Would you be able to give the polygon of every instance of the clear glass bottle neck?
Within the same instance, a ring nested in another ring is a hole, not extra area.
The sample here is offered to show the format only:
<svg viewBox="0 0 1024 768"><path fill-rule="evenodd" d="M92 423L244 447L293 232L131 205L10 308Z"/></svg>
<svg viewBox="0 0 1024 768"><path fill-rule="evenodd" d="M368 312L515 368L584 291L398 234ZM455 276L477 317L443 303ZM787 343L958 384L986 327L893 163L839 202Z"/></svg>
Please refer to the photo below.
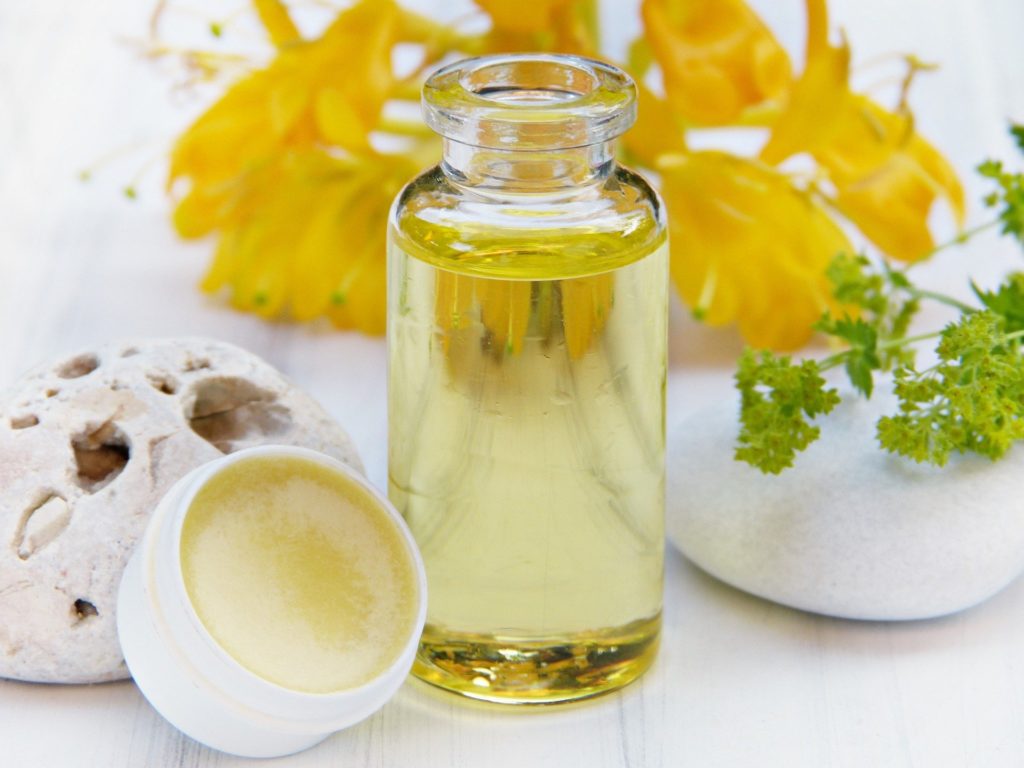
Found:
<svg viewBox="0 0 1024 768"><path fill-rule="evenodd" d="M446 138L443 142L442 170L453 183L482 190L530 193L558 192L600 182L610 174L614 163L614 141L607 141L579 147L536 150L508 150L474 146Z"/></svg>

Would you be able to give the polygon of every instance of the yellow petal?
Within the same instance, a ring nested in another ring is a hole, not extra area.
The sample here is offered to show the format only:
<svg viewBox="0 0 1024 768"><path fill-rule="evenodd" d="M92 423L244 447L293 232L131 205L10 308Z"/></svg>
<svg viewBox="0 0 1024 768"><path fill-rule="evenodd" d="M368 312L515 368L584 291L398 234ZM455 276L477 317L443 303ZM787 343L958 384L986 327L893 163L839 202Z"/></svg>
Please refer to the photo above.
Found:
<svg viewBox="0 0 1024 768"><path fill-rule="evenodd" d="M565 342L571 358L578 359L584 356L593 342L602 332L612 309L614 276L610 272L594 276L564 280L559 283L561 295Z"/></svg>
<svg viewBox="0 0 1024 768"><path fill-rule="evenodd" d="M319 92L316 98L315 107L316 122L320 135L328 142L352 151L366 150L369 146L367 132L358 115L341 91L333 88L328 88Z"/></svg>
<svg viewBox="0 0 1024 768"><path fill-rule="evenodd" d="M213 258L200 283L200 289L207 293L215 293L224 288L238 271L244 255L239 248L239 238L237 233L233 231L226 231L221 234L215 248Z"/></svg>
<svg viewBox="0 0 1024 768"><path fill-rule="evenodd" d="M683 131L679 125L668 102L658 97L639 81L637 81L638 100L637 107L637 122L622 138L623 145L632 160L648 166L654 166L659 156L666 153L681 152L686 149Z"/></svg>
<svg viewBox="0 0 1024 768"><path fill-rule="evenodd" d="M508 31L516 33L536 33L550 29L553 13L561 6L571 5L575 0L531 0L527 3L520 0L475 0L476 4L488 13L494 25Z"/></svg>
<svg viewBox="0 0 1024 768"><path fill-rule="evenodd" d="M350 321L342 323L338 322L339 315L332 312L327 313L338 327L350 327L370 335L382 335L386 329L386 273L384 243L380 241L367 246L362 258L358 259L346 278L346 294L347 310Z"/></svg>
<svg viewBox="0 0 1024 768"><path fill-rule="evenodd" d="M525 3L518 0L476 0L476 4L487 11L493 25L483 41L483 50L489 52L513 52L527 50L560 52L591 56L598 56L599 42L597 32L597 0L531 0Z"/></svg>
<svg viewBox="0 0 1024 768"><path fill-rule="evenodd" d="M914 131L912 118L908 114L889 111L862 96L853 96L845 119L829 144L818 149L813 155L828 172L837 190L836 205L873 242L883 251L894 258L910 261L926 257L934 249L934 240L929 227L929 218L935 202L943 198L949 205L958 223L962 225L965 209L963 188L948 161L929 143Z"/></svg>
<svg viewBox="0 0 1024 768"><path fill-rule="evenodd" d="M950 206L958 227L963 227L966 216L966 201L963 186L952 165L935 147L918 134L914 134L909 147L909 153L926 178L928 184L937 195L944 198Z"/></svg>
<svg viewBox="0 0 1024 768"><path fill-rule="evenodd" d="M343 94L365 130L369 131L377 124L381 110L395 81L391 66L392 51L400 25L401 13L393 0L362 0L340 14L317 42L310 64L310 76L316 78L321 88L336 90Z"/></svg>
<svg viewBox="0 0 1024 768"><path fill-rule="evenodd" d="M293 149L308 149L320 141L331 145L336 139L342 148L362 149L368 145L366 135L375 127L393 81L391 57L400 12L392 0L363 0L339 14L318 40L297 42L282 49L268 67L240 79L179 138L172 152L169 181L188 176L195 185L224 183L263 163L271 162L274 154Z"/></svg>
<svg viewBox="0 0 1024 768"><path fill-rule="evenodd" d="M859 229L883 251L896 259L911 261L926 257L934 250L935 242L928 225L929 213L937 195L951 196L954 211L961 221L963 213L963 194L958 181L953 189L941 186L943 182L931 175L912 153L897 153L881 168L862 180L840 187L835 201L841 212L857 225Z"/></svg>
<svg viewBox="0 0 1024 768"><path fill-rule="evenodd" d="M470 277L438 269L435 281L435 319L442 351L446 354L454 347L467 340L467 331L473 321L472 314L475 304L474 280Z"/></svg>
<svg viewBox="0 0 1024 768"><path fill-rule="evenodd" d="M281 142L281 134L266 130L269 119L268 95L272 89L271 76L266 72L258 72L244 78L235 84L179 137L172 150L169 177L171 181L182 176L189 176L197 184L212 184L231 179L268 155Z"/></svg>
<svg viewBox="0 0 1024 768"><path fill-rule="evenodd" d="M357 173L346 173L340 167L331 182L317 184L316 179L309 182L318 186L317 200L298 232L293 254L290 259L291 269L290 280L292 284L290 303L291 316L297 321L306 321L322 315L328 311L347 270L355 259L352 249L364 246L359 242L353 242L348 215L356 200L365 191Z"/></svg>
<svg viewBox="0 0 1024 768"><path fill-rule="evenodd" d="M806 64L800 79L796 82L760 156L763 161L775 164L798 152L809 152L827 174L836 191L835 205L884 253L906 261L924 257L935 247L928 223L935 200L946 199L959 224L964 216L964 193L956 174L942 155L915 131L913 119L907 110L891 111L850 90L848 81L850 52L845 42L835 47L829 43L827 11L824 0L807 0L808 31Z"/></svg>
<svg viewBox="0 0 1024 768"><path fill-rule="evenodd" d="M722 125L737 121L747 109L782 96L791 78L788 56L768 29L742 0L644 0L642 6L645 34L662 71L666 92L673 107L685 122L697 125Z"/></svg>
<svg viewBox="0 0 1024 768"><path fill-rule="evenodd" d="M763 161L775 164L798 152L811 151L826 144L840 128L849 107L850 93L848 87L850 51L844 40L839 46L832 46L828 41L828 21L825 0L807 0L807 51L804 71L790 90L784 110L773 126L770 136L760 155Z"/></svg>
<svg viewBox="0 0 1024 768"><path fill-rule="evenodd" d="M300 40L300 34L292 19L286 6L279 0L253 0L253 4L263 25L274 45L281 46Z"/></svg>
<svg viewBox="0 0 1024 768"><path fill-rule="evenodd" d="M367 334L378 335L385 333L387 312L386 295L387 274L386 263L386 217L391 201L379 199L373 207L373 213L364 218L368 236L351 267L347 269L342 281L342 286L354 328Z"/></svg>
<svg viewBox="0 0 1024 768"><path fill-rule="evenodd" d="M224 201L222 195L217 194L207 187L200 187L193 190L178 202L174 208L172 221L176 231L181 237L189 239L202 237L212 232L222 222Z"/></svg>
<svg viewBox="0 0 1024 768"><path fill-rule="evenodd" d="M481 321L489 332L491 349L498 356L505 354L518 354L522 349L522 344L530 318L531 302L531 283L527 281L502 281L477 278L474 282L476 297L479 304Z"/></svg>
<svg viewBox="0 0 1024 768"><path fill-rule="evenodd" d="M737 324L744 337L753 345L788 350L807 342L812 333L811 323L831 304L830 288L824 274L827 264L838 252L851 250L847 238L816 202L806 193L794 187L788 177L764 165L714 150L670 157L660 167L671 232L671 274L684 301L713 325Z"/></svg>
<svg viewBox="0 0 1024 768"><path fill-rule="evenodd" d="M245 175L244 182L227 188L213 217L220 237L215 258L202 286L207 292L226 291L233 307L275 318L306 320L326 314L336 324L370 333L383 333L385 316L385 222L392 198L414 169L404 156L375 155L358 159L338 158L320 150L292 151ZM182 201L183 226L193 226L189 216L196 191Z"/></svg>
<svg viewBox="0 0 1024 768"><path fill-rule="evenodd" d="M275 135L283 138L288 136L303 117L308 108L310 99L310 89L300 84L289 82L285 82L270 90L267 104L269 121L269 127Z"/></svg>

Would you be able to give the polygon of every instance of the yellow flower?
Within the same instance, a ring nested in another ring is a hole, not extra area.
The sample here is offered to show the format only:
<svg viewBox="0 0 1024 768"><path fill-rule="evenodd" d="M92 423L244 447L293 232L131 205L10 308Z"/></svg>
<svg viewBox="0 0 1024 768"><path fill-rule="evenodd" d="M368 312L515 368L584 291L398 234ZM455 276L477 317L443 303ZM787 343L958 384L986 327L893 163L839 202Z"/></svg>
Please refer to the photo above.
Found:
<svg viewBox="0 0 1024 768"><path fill-rule="evenodd" d="M576 359L582 358L593 342L603 331L614 303L614 274L604 273L595 276L563 280L559 283L561 295L563 323L565 342L571 358Z"/></svg>
<svg viewBox="0 0 1024 768"><path fill-rule="evenodd" d="M322 142L353 152L369 152L368 133L377 125L382 107L393 84L391 57L400 11L392 0L363 0L340 14L316 41L296 41L283 47L270 65L239 80L177 140L171 155L170 182L188 176L194 188L228 182L288 147L310 147ZM278 18L272 38L287 36L286 22ZM209 189L202 194L215 195Z"/></svg>
<svg viewBox="0 0 1024 768"><path fill-rule="evenodd" d="M316 41L301 41L286 9L274 0L254 0L258 12L279 52L270 65L239 80L178 139L171 157L170 182L186 177L190 183L174 212L174 225L183 237L200 237L216 231L219 238L213 262L201 285L206 292L227 291L234 307L266 316L307 320L326 314L336 325L382 334L385 323L385 235L387 210L399 187L420 168L410 157L378 154L369 144L369 134L379 123L381 110L393 87L391 53L402 11L390 0L363 0L340 14Z"/></svg>
<svg viewBox="0 0 1024 768"><path fill-rule="evenodd" d="M838 47L829 44L827 12L824 0L807 0L808 30L807 58L804 72L794 86L787 103L761 153L761 160L775 164L796 153L808 151L826 172L836 190L835 203L839 210L882 250L894 258L911 261L926 256L935 246L927 222L934 203L940 196L949 203L960 225L964 215L964 191L955 173L943 156L914 130L913 119L908 110L890 111L849 89L849 50L844 40Z"/></svg>
<svg viewBox="0 0 1024 768"><path fill-rule="evenodd" d="M802 151L813 152L830 140L841 126L835 115L844 115L850 94L848 86L850 51L845 39L837 46L829 45L827 11L824 0L807 0L807 34L805 64L803 72L788 93L784 110L774 122L771 134L761 153L761 159L774 165L791 155Z"/></svg>
<svg viewBox="0 0 1024 768"><path fill-rule="evenodd" d="M828 170L837 191L835 203L841 212L884 252L897 259L912 261L929 255L936 246L927 221L935 201L942 197L950 205L958 225L962 226L965 213L965 200L962 185L947 160L933 146L914 131L910 114L889 112L861 95L851 100L849 116L832 142L814 153L820 164Z"/></svg>
<svg viewBox="0 0 1024 768"><path fill-rule="evenodd" d="M750 344L790 349L809 339L813 321L831 302L823 270L832 256L850 245L822 206L826 201L890 256L912 260L934 248L927 220L936 201L943 197L962 221L963 189L943 155L917 133L908 109L888 110L849 89L850 50L843 39L830 44L825 0L807 0L808 31L805 68L795 81L787 54L743 0L642 0L645 37L634 44L629 60L638 80L639 120L622 141L628 161L661 173L673 237L672 276L684 299L712 324L736 323ZM266 316L305 320L325 315L338 325L381 333L385 315L385 221L392 197L420 168L437 160L436 140L423 138L424 127L381 115L388 99L414 100L425 71L448 55L526 49L598 54L597 0L475 0L493 22L485 34L467 34L403 10L395 0L360 0L340 13L317 39L303 40L283 0L250 0L277 52L270 64L241 78L180 137L172 152L169 183L178 199L174 224L183 237L218 236L216 255L202 287L229 295L234 306ZM537 290L451 275L437 284L437 326L446 354L454 344L487 342L498 355L518 353L529 331L564 341L571 356L580 358L601 334L614 301L609 277L568 280ZM768 126L772 130L758 162L714 151L688 153L685 128L724 125ZM813 186L804 190L773 166L798 153L811 155L819 171ZM399 43L420 43L423 61L416 72L399 80L391 69L392 54ZM370 144L373 131L400 133L408 148L402 154L382 154ZM660 66L666 97L656 96L641 80L652 60Z"/></svg>
<svg viewBox="0 0 1024 768"><path fill-rule="evenodd" d="M791 69L787 54L767 28L742 0L644 0L642 7L645 35L662 70L666 94L673 107L685 122L695 125L723 125L737 121L747 109L782 96L791 80Z"/></svg>
<svg viewBox="0 0 1024 768"><path fill-rule="evenodd" d="M518 354L521 350L530 319L532 286L529 281L504 281L475 278L474 282L477 302L479 303L481 321L490 334L492 348L499 354Z"/></svg>
<svg viewBox="0 0 1024 768"><path fill-rule="evenodd" d="M485 49L493 52L533 50L545 50L594 56L598 49L596 0L486 0L475 0L476 4L488 13L492 22L492 28L484 44Z"/></svg>
<svg viewBox="0 0 1024 768"><path fill-rule="evenodd" d="M662 191L670 215L671 275L684 300L711 325L737 324L746 341L754 347L793 349L807 342L812 334L812 326L824 309L835 309L824 273L828 263L837 253L851 250L846 236L807 192L797 189L786 176L765 165L716 151L705 151L662 158Z"/></svg>
<svg viewBox="0 0 1024 768"><path fill-rule="evenodd" d="M435 282L435 319L442 350L445 354L449 354L466 337L473 320L472 314L475 306L475 278L443 270L437 270Z"/></svg>
<svg viewBox="0 0 1024 768"><path fill-rule="evenodd" d="M253 5L259 17L261 23L266 30L272 42L277 46L284 46L298 41L301 36L285 5L279 0L253 0Z"/></svg>
<svg viewBox="0 0 1024 768"><path fill-rule="evenodd" d="M464 349L469 345L478 350L485 341L493 355L499 359L506 354L518 354L521 350L530 320L532 305L532 284L527 281L504 281L473 277L439 269L435 279L435 319L442 350L449 356L455 356L455 350Z"/></svg>
<svg viewBox="0 0 1024 768"><path fill-rule="evenodd" d="M468 276L441 270L436 275L435 318L442 350L452 358L465 344L478 348L483 341L497 358L520 353L532 320L535 334L549 340L563 338L571 359L581 359L604 330L614 303L614 276L609 273L534 285L530 281L498 280Z"/></svg>
<svg viewBox="0 0 1024 768"><path fill-rule="evenodd" d="M214 259L201 287L207 292L228 291L232 306L270 318L282 316L305 321L325 314L337 325L377 334L385 329L385 246L386 216L391 200L417 167L405 157L390 155L343 159L315 150L291 150L230 182L218 207L207 208L200 201L193 206L189 196L179 208L179 229L191 227L195 220L187 217L195 209L201 212L197 226L210 226L208 211L215 211L219 240Z"/></svg>
<svg viewBox="0 0 1024 768"><path fill-rule="evenodd" d="M487 12L494 25L507 31L526 34L534 34L550 29L556 13L573 4L577 0L535 0L525 3L520 0L475 0L477 5Z"/></svg>
<svg viewBox="0 0 1024 768"><path fill-rule="evenodd" d="M622 144L630 161L642 164L649 167L655 166L659 157L664 154L686 151L686 144L683 132L670 105L652 93L641 81L637 79L637 120L633 127L622 136Z"/></svg>

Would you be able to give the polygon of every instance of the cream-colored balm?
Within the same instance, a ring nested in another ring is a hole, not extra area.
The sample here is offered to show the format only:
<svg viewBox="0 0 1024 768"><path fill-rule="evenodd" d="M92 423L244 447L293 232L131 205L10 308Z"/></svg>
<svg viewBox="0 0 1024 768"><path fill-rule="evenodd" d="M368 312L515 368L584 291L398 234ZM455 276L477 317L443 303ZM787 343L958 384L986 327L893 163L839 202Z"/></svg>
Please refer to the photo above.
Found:
<svg viewBox="0 0 1024 768"><path fill-rule="evenodd" d="M180 554L185 587L201 623L221 647L238 662L259 677L289 689L312 693L330 693L356 687L378 676L398 659L416 621L418 590L415 567L401 533L369 493L328 467L303 458L256 457L232 464L212 477L194 497L182 526Z"/></svg>

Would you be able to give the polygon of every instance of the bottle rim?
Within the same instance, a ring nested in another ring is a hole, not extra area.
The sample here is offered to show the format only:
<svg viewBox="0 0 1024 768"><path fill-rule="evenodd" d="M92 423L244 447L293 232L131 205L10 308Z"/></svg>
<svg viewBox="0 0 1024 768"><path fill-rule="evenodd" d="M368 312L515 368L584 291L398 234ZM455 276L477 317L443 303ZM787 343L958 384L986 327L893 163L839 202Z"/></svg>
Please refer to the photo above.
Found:
<svg viewBox="0 0 1024 768"><path fill-rule="evenodd" d="M574 148L611 141L628 129L636 120L636 87L629 75L619 68L602 61L566 54L519 53L490 55L461 60L440 68L429 77L424 85L422 102L427 125L446 139L476 147L514 151L542 151Z"/></svg>

